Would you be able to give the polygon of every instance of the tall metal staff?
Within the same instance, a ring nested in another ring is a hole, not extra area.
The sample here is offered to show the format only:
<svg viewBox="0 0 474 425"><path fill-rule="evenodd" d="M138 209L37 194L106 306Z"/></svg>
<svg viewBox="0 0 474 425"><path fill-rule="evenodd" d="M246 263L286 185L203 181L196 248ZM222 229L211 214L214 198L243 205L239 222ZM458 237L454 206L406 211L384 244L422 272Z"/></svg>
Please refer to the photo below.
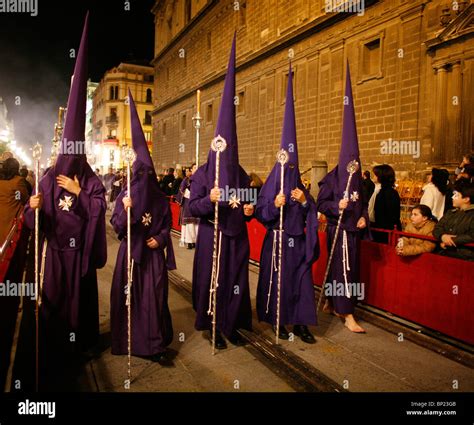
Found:
<svg viewBox="0 0 474 425"><path fill-rule="evenodd" d="M35 360L36 369L35 382L35 386L37 393L39 389L39 306L39 280L40 276L39 255L39 219L40 209L36 207L35 212L35 317L36 325ZM41 144L37 143L33 146L32 155L35 162L35 194L39 196L39 185L40 163L42 152Z"/></svg>
<svg viewBox="0 0 474 425"><path fill-rule="evenodd" d="M329 256L322 285L322 289L320 297L318 302L317 309L320 310L323 299L326 300L325 291L326 282L329 272L337 240L340 227L342 220L344 209L339 209L339 216ZM346 186L344 193L344 199L348 199L348 194L351 182L353 176L359 169L359 162L355 160L351 160L348 164L346 168L349 174L348 180Z"/></svg>
<svg viewBox="0 0 474 425"><path fill-rule="evenodd" d="M127 317L128 354L127 369L128 382L131 383L131 341L132 337L131 332L131 290L133 274L133 260L131 256L131 209L127 207L127 288L126 295ZM123 156L127 165L127 196L131 198L131 165L135 159L135 154L132 148L125 146L123 149Z"/></svg>
<svg viewBox="0 0 474 425"><path fill-rule="evenodd" d="M280 315L281 291L282 249L283 220L283 204L280 208L279 238L278 272L277 293L277 309L276 332L276 344L279 344L279 337ZM287 151L282 148L277 154L277 160L280 164L281 168L280 179L280 194L284 194L284 166L289 160L289 155Z"/></svg>
<svg viewBox="0 0 474 425"><path fill-rule="evenodd" d="M201 123L202 119L200 113L200 101L201 91L197 89L197 111L193 118L194 126L196 130L196 167L200 166L199 165L199 153L200 137L200 133Z"/></svg>
<svg viewBox="0 0 474 425"><path fill-rule="evenodd" d="M213 253L213 259L210 292L209 307L208 314L212 315L212 354L215 354L216 319L217 311L217 295L219 268L220 246L221 238L219 238L219 248L218 245L218 235L219 231L218 226L218 211L219 203L216 201L214 212L214 230ZM213 139L211 143L211 149L216 152L216 158L215 181L214 187L219 188L220 154L227 148L227 143L225 139L219 135Z"/></svg>

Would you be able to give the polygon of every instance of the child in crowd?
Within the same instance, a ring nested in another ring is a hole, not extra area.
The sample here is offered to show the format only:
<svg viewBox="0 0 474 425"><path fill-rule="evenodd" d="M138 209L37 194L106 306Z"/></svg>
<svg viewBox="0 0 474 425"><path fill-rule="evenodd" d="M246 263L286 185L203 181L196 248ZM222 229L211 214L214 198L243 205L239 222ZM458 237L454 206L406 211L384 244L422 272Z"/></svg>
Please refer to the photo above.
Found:
<svg viewBox="0 0 474 425"><path fill-rule="evenodd" d="M431 210L428 206L422 204L413 207L410 218L411 222L406 225L405 232L426 236L431 236L437 221L436 217L434 217ZM434 243L424 239L404 237L400 239L396 249L397 254L401 256L410 256L433 251L436 245Z"/></svg>

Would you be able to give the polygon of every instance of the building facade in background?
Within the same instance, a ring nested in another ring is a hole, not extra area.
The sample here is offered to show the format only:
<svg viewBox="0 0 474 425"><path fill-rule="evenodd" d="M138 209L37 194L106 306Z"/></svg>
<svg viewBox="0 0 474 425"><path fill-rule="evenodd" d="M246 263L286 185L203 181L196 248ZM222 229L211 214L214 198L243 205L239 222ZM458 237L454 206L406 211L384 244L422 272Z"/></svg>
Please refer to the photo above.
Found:
<svg viewBox="0 0 474 425"><path fill-rule="evenodd" d="M304 170L311 167L313 161L327 161L330 169L336 164L341 140L344 84L347 60L350 65L361 154L364 170L378 163L391 163L400 175L422 178L432 165L453 167L459 163L464 153L473 149L474 113L474 6L470 1L428 0L373 0L359 1L295 0L157 0L153 9L156 27L154 68L155 76L155 103L153 113L154 162L159 169L178 164L189 164L195 160L193 117L196 111L196 89L202 89L201 114L204 118L201 133L200 163L205 161L216 123L225 72L233 34L237 32L237 121L240 161L247 172L256 172L265 178L273 165L280 141L289 56L294 66L295 101L300 167Z"/></svg>
<svg viewBox="0 0 474 425"><path fill-rule="evenodd" d="M153 68L144 64L128 63L122 63L116 67L106 72L104 76L94 91L92 99L91 129L88 135L95 143L94 150L95 162L93 166L105 174L109 167L119 168L123 166L121 151L122 146L126 145L131 146L130 112L128 98L128 90L130 90L135 101L138 113L141 119L145 135L151 150L153 97L153 85L154 75Z"/></svg>

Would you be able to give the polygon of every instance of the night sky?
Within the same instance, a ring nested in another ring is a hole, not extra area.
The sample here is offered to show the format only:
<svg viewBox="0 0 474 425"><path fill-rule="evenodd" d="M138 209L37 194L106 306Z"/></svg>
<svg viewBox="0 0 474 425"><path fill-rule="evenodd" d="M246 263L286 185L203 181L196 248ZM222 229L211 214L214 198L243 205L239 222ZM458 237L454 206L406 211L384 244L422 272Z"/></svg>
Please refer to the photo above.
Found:
<svg viewBox="0 0 474 425"><path fill-rule="evenodd" d="M89 55L89 77L98 82L106 71L122 62L130 59L151 61L153 57L154 39L154 15L150 12L155 0L130 0L130 11L125 10L125 0L38 0L38 15L33 17L26 13L0 13L0 96L6 102L10 118L14 120L16 138L18 145L28 148L37 141L43 144L49 144L53 136L53 129L59 106L66 106L70 79L73 71L75 59L69 56L70 49L78 49L86 11L90 10ZM20 96L21 105L15 105L15 96Z"/></svg>

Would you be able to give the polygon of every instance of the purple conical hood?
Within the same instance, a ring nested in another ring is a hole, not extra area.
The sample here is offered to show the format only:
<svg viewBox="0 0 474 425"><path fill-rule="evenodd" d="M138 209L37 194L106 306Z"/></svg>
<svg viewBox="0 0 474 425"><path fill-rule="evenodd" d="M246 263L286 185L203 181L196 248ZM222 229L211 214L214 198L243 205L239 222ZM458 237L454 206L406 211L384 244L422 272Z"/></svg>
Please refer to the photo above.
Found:
<svg viewBox="0 0 474 425"><path fill-rule="evenodd" d="M347 228L356 229L357 220L362 216L364 209L364 205L368 200L362 200L362 165L360 159L354 107L349 64L347 61L346 83L344 101L342 140L338 164L319 184L327 184L333 188L336 200L344 197L349 175L347 169L347 165L354 160L358 161L359 165L358 171L354 173L347 195L350 201L348 208L346 208L343 218L343 223Z"/></svg>
<svg viewBox="0 0 474 425"><path fill-rule="evenodd" d="M238 152L238 142L236 129L235 106L234 100L235 92L236 34L234 35L220 107L218 120L215 132L215 136L220 136L225 139L227 147L220 155L220 168L219 187L222 191L231 190L248 189L249 183L249 177L242 168L239 163ZM219 203L222 207L219 213L219 227L222 232L229 236L234 236L240 233L246 226L242 210L242 205L236 209L228 207L227 201ZM216 153L210 148L207 162L201 166L191 178L191 182L195 181L199 185L203 185L208 192L214 187L216 172Z"/></svg>
<svg viewBox="0 0 474 425"><path fill-rule="evenodd" d="M133 147L136 154L136 161L140 162L154 170L154 166L148 147L137 110L134 100L129 89L130 116L131 120L132 143Z"/></svg>
<svg viewBox="0 0 474 425"><path fill-rule="evenodd" d="M338 164L338 175L340 183L346 182L349 174L346 169L348 163L353 160L357 160L360 165L360 158L358 140L355 116L351 81L349 64L347 61L346 84L345 89L343 123L342 140ZM361 173L359 167L359 175Z"/></svg>
<svg viewBox="0 0 474 425"><path fill-rule="evenodd" d="M291 63L289 64L289 73L286 97L285 109L280 147L289 153L289 160L284 166L284 193L288 198L292 190L298 187L303 187L300 176L298 155L296 129L296 122L294 105L293 82L293 73ZM261 195L269 196L269 199L273 199L280 191L281 166L279 162L276 162L271 172L261 190Z"/></svg>
<svg viewBox="0 0 474 425"><path fill-rule="evenodd" d="M89 12L87 12L80 44L77 56L67 105L67 109L65 123L60 150L54 169L56 177L61 174L73 177L77 175L80 177L91 169L87 163L86 153L85 136L86 105L87 99L87 80L88 60L87 55Z"/></svg>
<svg viewBox="0 0 474 425"><path fill-rule="evenodd" d="M219 187L226 187L235 188L239 187L239 170L238 143L236 127L235 106L235 89L236 85L235 80L236 46L236 34L234 34L223 91L215 133L215 137L220 136L225 139L227 146L224 152L220 153L220 166ZM212 176L214 181L215 178L216 153L210 148L207 163L207 173Z"/></svg>
<svg viewBox="0 0 474 425"><path fill-rule="evenodd" d="M135 261L140 264L142 262L143 252L147 250L146 240L160 233L167 226L165 221L169 207L169 203L163 192L160 190L159 185L154 167L137 111L134 100L130 91L129 92L130 113L132 137L132 145L136 154L136 158L132 166L133 174L131 180L131 191L130 195L133 203L132 213L134 224L132 230L132 255ZM168 264L170 268L174 262L174 256L170 239L167 241L168 257ZM116 205L115 212L120 213L125 211L123 207L122 200L126 192L122 192L117 201Z"/></svg>

